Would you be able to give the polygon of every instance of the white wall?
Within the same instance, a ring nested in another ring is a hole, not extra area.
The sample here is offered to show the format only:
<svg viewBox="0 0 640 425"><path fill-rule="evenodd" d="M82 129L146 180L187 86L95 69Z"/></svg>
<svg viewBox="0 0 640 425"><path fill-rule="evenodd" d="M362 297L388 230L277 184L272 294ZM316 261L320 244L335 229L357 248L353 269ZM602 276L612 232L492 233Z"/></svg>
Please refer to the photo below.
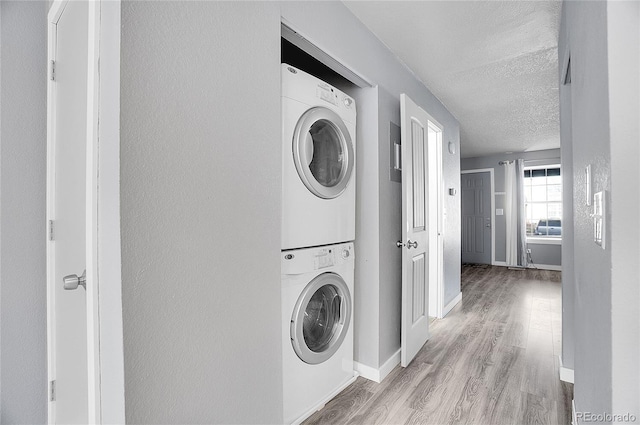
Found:
<svg viewBox="0 0 640 425"><path fill-rule="evenodd" d="M122 269L126 418L130 423L278 423L282 421L282 398L280 262L281 143L280 138L280 20L278 4L264 2L126 2L122 4L121 133Z"/></svg>
<svg viewBox="0 0 640 425"><path fill-rule="evenodd" d="M577 411L600 412L618 414L630 413L640 418L640 393L638 386L640 350L639 335L639 257L639 173L638 122L639 110L638 87L639 11L637 2L565 2L559 51L570 50L572 75L571 95L574 189L574 255L575 261L574 340L575 344L574 365L575 376L574 397ZM586 206L584 168L591 163L593 192L607 190L606 250L593 243L591 208Z"/></svg>
<svg viewBox="0 0 640 425"><path fill-rule="evenodd" d="M0 6L0 118L0 366L0 423L43 423L47 422L46 319L45 217L46 157L46 84L47 60L46 27L47 2L1 1Z"/></svg>

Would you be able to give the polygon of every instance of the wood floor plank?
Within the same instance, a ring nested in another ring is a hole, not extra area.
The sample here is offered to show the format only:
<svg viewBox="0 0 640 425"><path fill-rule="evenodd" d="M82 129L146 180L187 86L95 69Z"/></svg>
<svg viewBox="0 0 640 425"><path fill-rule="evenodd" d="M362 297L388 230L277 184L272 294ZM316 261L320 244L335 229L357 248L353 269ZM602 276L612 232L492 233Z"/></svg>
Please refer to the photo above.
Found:
<svg viewBox="0 0 640 425"><path fill-rule="evenodd" d="M512 270L502 267L465 265L461 271L463 300L446 318L433 321L430 326L431 338L407 368L396 367L382 383L378 384L361 378L307 420L304 424L352 425L391 424L571 424L572 385L559 381L559 364L557 356L561 347L561 272L541 270Z"/></svg>
<svg viewBox="0 0 640 425"><path fill-rule="evenodd" d="M315 413L304 422L308 425L338 423L346 423L367 401L373 397L373 393L367 390L367 382L372 382L362 378L358 378L356 382L341 392L339 396L327 403L323 409Z"/></svg>

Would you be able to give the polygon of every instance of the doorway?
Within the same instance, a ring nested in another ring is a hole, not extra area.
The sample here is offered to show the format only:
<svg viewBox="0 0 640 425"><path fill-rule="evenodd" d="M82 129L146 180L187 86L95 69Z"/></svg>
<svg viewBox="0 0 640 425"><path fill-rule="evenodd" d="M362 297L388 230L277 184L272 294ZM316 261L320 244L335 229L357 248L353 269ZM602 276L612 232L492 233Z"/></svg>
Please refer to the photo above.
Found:
<svg viewBox="0 0 640 425"><path fill-rule="evenodd" d="M444 246L443 224L444 212L444 188L442 164L442 141L443 127L432 118L428 122L428 161L429 169L428 173L429 191L428 199L429 211L429 299L428 316L442 318L444 307L444 285L443 280Z"/></svg>
<svg viewBox="0 0 640 425"><path fill-rule="evenodd" d="M495 250L494 243L495 238L494 213L494 185L492 169L462 171L461 182L462 239L461 244L463 264L481 264L492 265Z"/></svg>

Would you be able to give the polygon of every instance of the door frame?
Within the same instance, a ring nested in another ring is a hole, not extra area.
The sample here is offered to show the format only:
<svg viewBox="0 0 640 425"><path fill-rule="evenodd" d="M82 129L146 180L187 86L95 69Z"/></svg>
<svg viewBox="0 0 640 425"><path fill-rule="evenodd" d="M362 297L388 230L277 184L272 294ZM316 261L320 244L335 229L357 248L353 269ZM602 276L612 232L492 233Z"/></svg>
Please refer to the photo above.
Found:
<svg viewBox="0 0 640 425"><path fill-rule="evenodd" d="M435 211L431 211L431 201L434 199L429 196L428 210L429 218L428 222L430 227L435 224L437 236L435 243L430 243L429 250L429 305L428 312L431 313L432 300L432 295L434 295L434 315L429 314L429 316L439 318L444 317L444 230L443 222L444 220L444 187L443 164L443 145L444 127L427 112L428 121L427 125L430 130L433 130L437 132L435 144L428 142L427 148L428 152L429 169L432 165L431 156L436 155L433 161L435 164L435 186L429 182L428 188L430 192L435 187L436 191L435 197L436 205ZM435 265L436 269L433 273L431 269L431 265Z"/></svg>
<svg viewBox="0 0 640 425"><path fill-rule="evenodd" d="M497 195L495 191L495 187L494 174L495 170L492 168L483 168L479 169L461 170L461 174L470 174L488 172L490 173L490 197L491 219L491 265L497 265L495 259L495 196ZM503 192L501 194L505 195Z"/></svg>
<svg viewBox="0 0 640 425"><path fill-rule="evenodd" d="M87 157L86 166L87 186L86 207L88 218L86 223L87 281L95 283L87 286L87 339L89 415L88 421L92 423L124 423L124 375L121 284L119 155L120 157L120 38L121 0L89 2L87 121ZM55 245L49 238L51 222L54 218L55 180L55 116L54 101L56 85L52 78L51 62L56 53L56 26L69 0L54 0L49 10L47 23L48 27L47 126L47 190L46 194L47 298L48 423L55 423L55 403L51 401L52 383L55 379L55 351L52 345L55 341L54 308L51 288L55 283L54 269Z"/></svg>

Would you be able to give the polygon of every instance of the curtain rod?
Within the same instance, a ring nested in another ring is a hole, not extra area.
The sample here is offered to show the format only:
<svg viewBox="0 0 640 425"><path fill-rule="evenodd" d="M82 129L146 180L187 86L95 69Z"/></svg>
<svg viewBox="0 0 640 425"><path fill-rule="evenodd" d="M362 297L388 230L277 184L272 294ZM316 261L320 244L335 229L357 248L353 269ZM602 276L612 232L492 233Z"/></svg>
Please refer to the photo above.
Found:
<svg viewBox="0 0 640 425"><path fill-rule="evenodd" d="M561 159L557 157L555 158L548 158L534 159L524 160L525 163L537 162L558 161ZM498 162L499 165L503 165L514 162L516 160L503 160ZM551 165L553 164L548 164Z"/></svg>

